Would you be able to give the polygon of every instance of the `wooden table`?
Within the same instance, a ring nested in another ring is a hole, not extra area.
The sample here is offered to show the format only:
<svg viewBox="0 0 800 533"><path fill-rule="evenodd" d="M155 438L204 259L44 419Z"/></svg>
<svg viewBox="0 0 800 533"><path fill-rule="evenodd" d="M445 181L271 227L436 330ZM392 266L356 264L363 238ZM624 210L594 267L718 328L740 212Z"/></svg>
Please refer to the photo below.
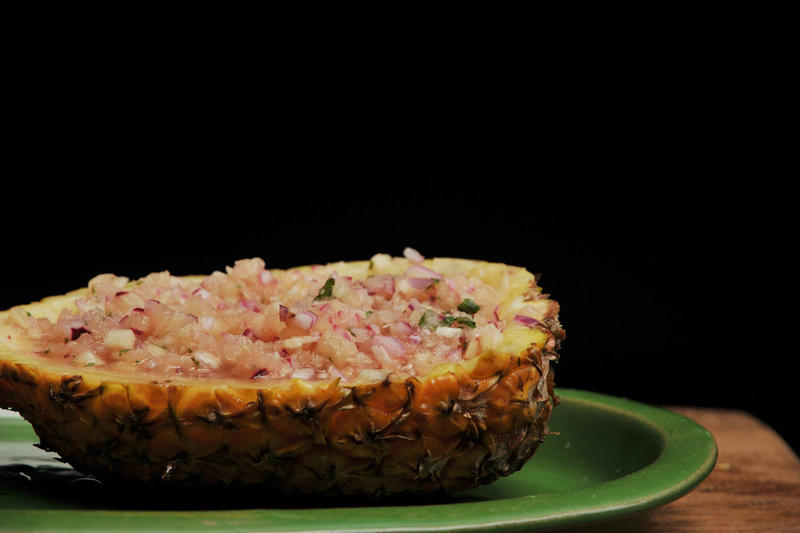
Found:
<svg viewBox="0 0 800 533"><path fill-rule="evenodd" d="M795 453L774 431L754 417L741 411L676 407L666 407L703 425L714 435L718 446L718 460L712 473L692 492L654 512L641 533L726 532L800 532L800 461Z"/></svg>

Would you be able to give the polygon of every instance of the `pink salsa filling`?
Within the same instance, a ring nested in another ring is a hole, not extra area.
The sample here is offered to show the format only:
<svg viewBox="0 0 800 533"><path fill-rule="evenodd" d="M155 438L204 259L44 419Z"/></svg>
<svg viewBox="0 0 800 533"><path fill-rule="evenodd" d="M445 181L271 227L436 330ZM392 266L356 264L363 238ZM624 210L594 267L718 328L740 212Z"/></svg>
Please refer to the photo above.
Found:
<svg viewBox="0 0 800 533"><path fill-rule="evenodd" d="M297 377L304 379L377 379L391 372L423 376L439 364L473 358L500 339L504 325L497 314L498 298L491 286L464 273L447 277L424 266L411 250L409 268L402 274L378 273L359 280L338 274L333 266L319 266L306 269L268 270L261 258L243 259L202 279L175 277L164 271L134 281L107 273L91 279L87 296L75 300L75 310L64 309L56 321L34 317L17 307L11 312L11 322L23 329L35 352L44 357L81 367L93 366L152 374L155 379L168 379L175 376L258 380Z"/></svg>

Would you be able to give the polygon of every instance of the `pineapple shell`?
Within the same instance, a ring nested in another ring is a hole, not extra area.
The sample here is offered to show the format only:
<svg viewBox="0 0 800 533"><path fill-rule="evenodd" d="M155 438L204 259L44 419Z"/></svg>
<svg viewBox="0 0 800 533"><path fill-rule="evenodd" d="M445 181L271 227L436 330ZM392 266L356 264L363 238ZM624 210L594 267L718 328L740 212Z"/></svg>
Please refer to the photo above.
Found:
<svg viewBox="0 0 800 533"><path fill-rule="evenodd" d="M33 427L45 449L55 451L78 471L103 479L199 486L259 485L281 493L363 495L457 492L490 482L521 469L548 434L548 420L555 405L552 365L564 333L558 320L558 304L541 293L535 277L523 268L474 260L437 258L425 260L425 265L446 275L468 272L477 275L504 296L498 313L509 321L500 343L471 360L442 365L426 376L388 376L379 382L305 381L297 378L271 382L174 379L167 381L148 376L48 364L28 354L11 333L7 311L0 313L0 406L18 411ZM377 273L401 273L409 266L408 259L383 256L379 260L335 263L338 273L358 278ZM54 318L88 289L83 289L22 307L34 315ZM535 324L514 321L514 315L536 309Z"/></svg>

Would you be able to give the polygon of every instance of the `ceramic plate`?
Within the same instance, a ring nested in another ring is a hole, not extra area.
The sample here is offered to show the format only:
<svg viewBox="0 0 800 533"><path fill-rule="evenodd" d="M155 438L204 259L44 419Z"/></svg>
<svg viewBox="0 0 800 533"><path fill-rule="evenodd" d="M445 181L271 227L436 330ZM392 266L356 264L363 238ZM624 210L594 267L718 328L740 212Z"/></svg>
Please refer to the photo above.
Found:
<svg viewBox="0 0 800 533"><path fill-rule="evenodd" d="M561 404L554 410L548 438L522 470L496 482L444 500L395 500L377 505L361 501L286 499L252 489L234 492L182 490L142 493L119 487L105 486L58 461L55 455L32 446L38 440L29 425L13 412L0 417L0 531L209 531L415 532L424 531L542 531L565 528L635 530L653 510L691 491L711 472L718 454L713 437L705 428L675 413L629 400L585 391L558 389Z"/></svg>

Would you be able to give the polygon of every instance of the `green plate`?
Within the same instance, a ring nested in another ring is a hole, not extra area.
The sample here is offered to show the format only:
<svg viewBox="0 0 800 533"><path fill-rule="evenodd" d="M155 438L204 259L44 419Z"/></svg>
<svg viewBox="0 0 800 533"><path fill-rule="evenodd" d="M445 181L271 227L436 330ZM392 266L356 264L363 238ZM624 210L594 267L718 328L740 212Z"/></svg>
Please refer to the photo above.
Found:
<svg viewBox="0 0 800 533"><path fill-rule="evenodd" d="M541 531L566 528L584 531L636 531L653 510L691 491L708 475L716 462L717 450L712 434L696 423L672 412L620 398L580 390L558 389L561 403L555 410L549 427L553 432L523 469L508 477L442 501L398 500L370 505L367 501L286 499L254 490L237 491L179 490L143 493L125 487L105 486L58 461L55 455L32 446L38 440L29 425L15 414L0 417L0 531L210 531L368 531L372 532L439 531Z"/></svg>

